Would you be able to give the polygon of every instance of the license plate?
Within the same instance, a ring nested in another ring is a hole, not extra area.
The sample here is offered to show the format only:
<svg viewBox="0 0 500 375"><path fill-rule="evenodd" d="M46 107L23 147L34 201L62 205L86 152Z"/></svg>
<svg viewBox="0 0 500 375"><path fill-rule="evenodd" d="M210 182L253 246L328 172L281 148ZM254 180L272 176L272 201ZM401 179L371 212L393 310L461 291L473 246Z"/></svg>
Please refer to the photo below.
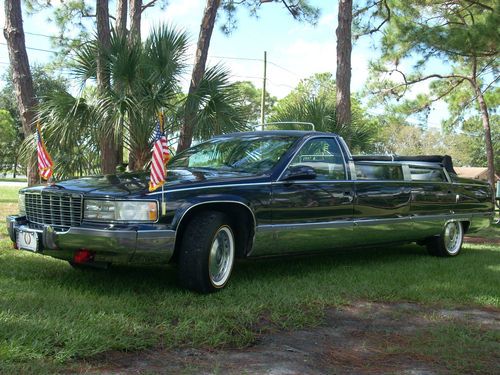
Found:
<svg viewBox="0 0 500 375"><path fill-rule="evenodd" d="M38 237L36 232L26 231L18 231L17 234L17 245L18 249L28 250L29 251L36 252L38 249Z"/></svg>

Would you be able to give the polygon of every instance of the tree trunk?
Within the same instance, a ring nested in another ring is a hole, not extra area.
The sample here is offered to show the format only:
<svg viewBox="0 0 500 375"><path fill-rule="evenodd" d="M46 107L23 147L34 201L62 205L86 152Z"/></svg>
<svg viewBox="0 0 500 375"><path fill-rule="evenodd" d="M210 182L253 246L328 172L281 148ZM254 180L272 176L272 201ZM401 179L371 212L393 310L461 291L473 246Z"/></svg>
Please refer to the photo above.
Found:
<svg viewBox="0 0 500 375"><path fill-rule="evenodd" d="M336 31L337 41L337 45L336 49L337 53L336 82L336 120L338 125L350 125L351 121L351 102L350 93L351 71L351 59L352 43L351 36L352 14L352 0L339 0L338 17L338 26Z"/></svg>
<svg viewBox="0 0 500 375"><path fill-rule="evenodd" d="M104 96L106 91L110 89L110 78L105 55L110 48L110 33L108 0L96 0L97 35L99 44L97 60L97 83L99 94ZM117 160L117 150L114 133L113 129L109 129L113 124L103 124L104 128L101 132L100 146L101 156L101 166L103 174L112 174L116 172Z"/></svg>
<svg viewBox="0 0 500 375"><path fill-rule="evenodd" d="M151 160L151 154L150 150L146 149L142 149L138 150L134 150L133 157L132 171L138 171L142 170L147 163Z"/></svg>
<svg viewBox="0 0 500 375"><path fill-rule="evenodd" d="M218 9L220 5L220 0L207 0L201 24L194 64L188 95L188 97L192 97L197 90L204 75L209 47L212 34ZM183 151L191 145L193 133L193 127L198 107L197 105L187 105L185 110L183 126L181 128L177 152Z"/></svg>
<svg viewBox="0 0 500 375"><path fill-rule="evenodd" d="M13 177L15 180L17 173L17 167L18 157L17 152L16 154L13 167Z"/></svg>
<svg viewBox="0 0 500 375"><path fill-rule="evenodd" d="M127 31L127 24L128 4L128 0L117 0L116 15L116 22L115 27L117 32L122 35L126 35Z"/></svg>
<svg viewBox="0 0 500 375"><path fill-rule="evenodd" d="M488 171L488 180L492 187L495 188L495 175L494 156L494 152L492 143L490 123L488 109L483 94L478 84L474 81L472 84L477 97L477 99L480 109L483 126L485 134L485 141L487 161Z"/></svg>
<svg viewBox="0 0 500 375"><path fill-rule="evenodd" d="M115 25L116 31L121 37L126 37L127 33L127 26L128 4L128 0L117 0L116 15L116 21ZM124 131L123 118L120 122L120 130L118 135L117 156L117 163L122 166L123 163L123 150L124 146L123 131ZM122 88L115 82L115 91L121 92Z"/></svg>
<svg viewBox="0 0 500 375"><path fill-rule="evenodd" d="M143 4L142 0L130 0L129 7L130 5L130 38L136 38L141 41L141 24L142 4Z"/></svg>
<svg viewBox="0 0 500 375"><path fill-rule="evenodd" d="M110 85L110 78L105 57L105 53L110 49L110 34L109 15L108 0L96 0L97 35L99 44L97 60L97 82L98 88L101 93L109 89Z"/></svg>
<svg viewBox="0 0 500 375"><path fill-rule="evenodd" d="M23 133L25 138L29 137L34 131L33 127L35 116L34 110L37 102L34 92L33 83L28 57L26 50L23 26L22 13L20 0L6 0L4 4L5 14L5 25L3 30L4 36L7 42L10 64L12 71L15 94L21 119ZM27 177L29 187L39 182L36 160L36 155L32 155L31 159L27 164Z"/></svg>

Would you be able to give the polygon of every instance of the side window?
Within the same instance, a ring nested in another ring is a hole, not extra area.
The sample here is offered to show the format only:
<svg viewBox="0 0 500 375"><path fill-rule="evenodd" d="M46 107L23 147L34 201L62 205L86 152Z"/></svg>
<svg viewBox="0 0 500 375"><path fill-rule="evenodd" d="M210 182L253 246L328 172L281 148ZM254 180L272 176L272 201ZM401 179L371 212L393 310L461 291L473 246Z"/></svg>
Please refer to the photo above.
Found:
<svg viewBox="0 0 500 375"><path fill-rule="evenodd" d="M356 173L356 178L359 180L404 180L404 176L403 174L402 167L398 165L374 164L355 163Z"/></svg>
<svg viewBox="0 0 500 375"><path fill-rule="evenodd" d="M411 181L418 181L441 182L447 182L446 175L442 169L426 167L414 166L410 166Z"/></svg>
<svg viewBox="0 0 500 375"><path fill-rule="evenodd" d="M314 169L317 175L315 180L345 180L346 178L344 162L340 149L335 139L327 138L309 140L301 149L291 162L290 166L296 166L301 165L308 166Z"/></svg>

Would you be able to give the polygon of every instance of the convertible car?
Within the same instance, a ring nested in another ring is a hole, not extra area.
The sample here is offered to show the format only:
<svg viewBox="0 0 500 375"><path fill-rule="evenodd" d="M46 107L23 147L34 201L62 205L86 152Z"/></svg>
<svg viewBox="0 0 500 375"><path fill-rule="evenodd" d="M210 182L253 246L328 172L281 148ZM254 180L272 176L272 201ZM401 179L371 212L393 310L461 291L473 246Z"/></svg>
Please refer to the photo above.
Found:
<svg viewBox="0 0 500 375"><path fill-rule="evenodd" d="M457 256L461 250L464 234L488 227L493 216L493 191L487 183L459 178L454 171L450 156L397 157L383 156L352 156L343 139L335 134L310 131L260 131L221 135L178 154L169 161L167 181L164 187L150 193L148 189L149 172L87 177L23 189L19 193L19 215L7 217L8 230L15 247L66 260L76 268L106 267L112 264L155 264L178 263L178 279L182 286L203 293L213 292L226 286L231 275L235 259L330 251L334 249L414 242L426 247L431 255L446 257Z"/></svg>

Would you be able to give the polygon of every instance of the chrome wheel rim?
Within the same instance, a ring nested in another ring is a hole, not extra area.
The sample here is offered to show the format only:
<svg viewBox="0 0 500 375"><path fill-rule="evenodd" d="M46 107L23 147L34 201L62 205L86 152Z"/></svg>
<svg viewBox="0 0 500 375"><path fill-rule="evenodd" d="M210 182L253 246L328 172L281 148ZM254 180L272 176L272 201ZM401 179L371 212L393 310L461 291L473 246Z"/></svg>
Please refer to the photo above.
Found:
<svg viewBox="0 0 500 375"><path fill-rule="evenodd" d="M234 238L231 229L227 226L221 226L214 235L210 251L209 260L209 274L212 285L217 288L224 286L228 279L231 272L234 259Z"/></svg>
<svg viewBox="0 0 500 375"><path fill-rule="evenodd" d="M457 253L460 249L462 240L462 227L460 222L450 222L446 224L444 231L444 244L447 252L452 255Z"/></svg>

